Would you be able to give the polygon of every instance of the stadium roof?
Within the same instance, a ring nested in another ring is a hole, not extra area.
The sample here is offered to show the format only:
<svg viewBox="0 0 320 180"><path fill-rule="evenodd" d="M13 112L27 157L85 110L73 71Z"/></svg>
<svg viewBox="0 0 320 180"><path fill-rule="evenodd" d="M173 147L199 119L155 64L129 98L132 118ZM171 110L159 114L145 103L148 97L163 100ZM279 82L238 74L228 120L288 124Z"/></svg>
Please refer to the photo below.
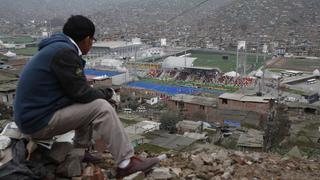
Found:
<svg viewBox="0 0 320 180"><path fill-rule="evenodd" d="M106 48L116 48L129 46L133 45L132 42L118 41L110 41L104 42L106 41L99 41L101 42L97 42L93 44L93 47Z"/></svg>
<svg viewBox="0 0 320 180"><path fill-rule="evenodd" d="M162 84L158 84L146 82L131 82L127 84L130 87L134 87L146 89L164 93L172 95L179 94L188 94L207 93L215 94L219 95L224 93L224 91L218 90L212 90L196 88L183 86L168 85Z"/></svg>
<svg viewBox="0 0 320 180"><path fill-rule="evenodd" d="M124 74L120 72L111 71L101 70L89 69L85 69L84 71L85 75L89 75L100 76L106 76L110 77L115 76L120 74Z"/></svg>
<svg viewBox="0 0 320 180"><path fill-rule="evenodd" d="M194 66L192 67L188 67L185 69L194 69L199 70L197 69L202 70L208 70L209 71L214 70L218 70L220 73L221 71L219 68L215 67L206 67Z"/></svg>

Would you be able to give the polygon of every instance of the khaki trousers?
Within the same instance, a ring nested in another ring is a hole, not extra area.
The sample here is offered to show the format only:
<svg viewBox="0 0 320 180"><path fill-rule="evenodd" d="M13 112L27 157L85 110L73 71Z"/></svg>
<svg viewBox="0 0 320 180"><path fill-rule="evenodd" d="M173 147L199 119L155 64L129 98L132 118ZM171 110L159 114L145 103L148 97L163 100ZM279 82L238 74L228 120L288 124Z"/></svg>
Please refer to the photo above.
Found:
<svg viewBox="0 0 320 180"><path fill-rule="evenodd" d="M120 121L113 107L105 100L101 99L98 99L86 104L77 104L71 105L57 111L49 122L48 126L35 133L30 135L33 139L49 139L54 136L66 133L71 130L75 130L74 144L82 146L86 146L90 145L92 141L102 140L106 147L111 153L118 165L122 160L128 159L134 155L134 150L121 122Z"/></svg>

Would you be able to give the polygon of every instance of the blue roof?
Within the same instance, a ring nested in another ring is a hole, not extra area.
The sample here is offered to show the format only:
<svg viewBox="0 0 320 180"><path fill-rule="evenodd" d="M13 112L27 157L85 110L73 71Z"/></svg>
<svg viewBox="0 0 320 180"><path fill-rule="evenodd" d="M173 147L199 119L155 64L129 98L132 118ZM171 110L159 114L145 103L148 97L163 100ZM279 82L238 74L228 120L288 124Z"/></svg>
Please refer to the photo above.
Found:
<svg viewBox="0 0 320 180"><path fill-rule="evenodd" d="M109 71L101 70L89 69L85 69L84 71L85 75L90 75L101 76L105 75L109 77L115 76L123 73L119 72Z"/></svg>
<svg viewBox="0 0 320 180"><path fill-rule="evenodd" d="M158 84L146 82L131 82L127 84L127 85L131 87L136 87L145 89L152 90L168 94L172 95L179 94L194 94L203 92L215 94L220 95L224 93L224 91L218 90L210 90L206 89L189 87L183 86L176 86L172 85Z"/></svg>
<svg viewBox="0 0 320 180"><path fill-rule="evenodd" d="M224 124L226 124L233 127L241 127L241 123L232 121L233 120L224 120Z"/></svg>

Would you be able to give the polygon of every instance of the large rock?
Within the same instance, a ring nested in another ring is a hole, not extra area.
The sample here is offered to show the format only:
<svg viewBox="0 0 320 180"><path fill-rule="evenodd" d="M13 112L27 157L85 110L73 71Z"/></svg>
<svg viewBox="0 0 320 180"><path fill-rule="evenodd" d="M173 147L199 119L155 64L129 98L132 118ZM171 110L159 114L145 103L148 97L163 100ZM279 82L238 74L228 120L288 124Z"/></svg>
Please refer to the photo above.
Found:
<svg viewBox="0 0 320 180"><path fill-rule="evenodd" d="M57 167L56 173L60 176L67 177L72 178L70 177L80 176L82 171L81 164L81 160L76 156L67 156L66 160Z"/></svg>
<svg viewBox="0 0 320 180"><path fill-rule="evenodd" d="M74 148L76 149L71 149L73 150L69 151L68 155L71 156L75 156L79 158L80 159L84 159L82 158L86 155L85 154L86 149L80 148Z"/></svg>
<svg viewBox="0 0 320 180"><path fill-rule="evenodd" d="M169 179L173 177L174 176L170 173L170 169L169 168L165 168L161 167L162 168L155 168L152 173L151 176L154 179Z"/></svg>
<svg viewBox="0 0 320 180"><path fill-rule="evenodd" d="M127 180L141 180L145 179L145 176L143 172L141 171L139 171L135 173L128 176L122 179Z"/></svg>
<svg viewBox="0 0 320 180"><path fill-rule="evenodd" d="M182 172L181 168L170 168L170 169L178 178L180 176Z"/></svg>
<svg viewBox="0 0 320 180"><path fill-rule="evenodd" d="M203 152L199 154L199 155L204 162L204 163L210 165L208 164L212 164L213 160L212 156L206 153Z"/></svg>
<svg viewBox="0 0 320 180"><path fill-rule="evenodd" d="M71 143L65 142L55 142L52 147L51 152L50 150L49 156L53 161L59 164L65 160L68 153L72 150L73 146Z"/></svg>
<svg viewBox="0 0 320 180"><path fill-rule="evenodd" d="M191 157L191 167L194 169L198 169L202 167L204 163L202 159L199 155L191 155L190 159Z"/></svg>
<svg viewBox="0 0 320 180"><path fill-rule="evenodd" d="M228 160L228 154L225 150L221 150L217 153L214 153L210 155L216 160L220 160L218 161L224 162L227 158Z"/></svg>
<svg viewBox="0 0 320 180"><path fill-rule="evenodd" d="M286 155L286 156L291 157L298 158L302 158L301 152L300 151L298 147L296 146L292 148Z"/></svg>
<svg viewBox="0 0 320 180"><path fill-rule="evenodd" d="M231 176L230 172L224 172L224 173L221 177L224 179L231 179L232 176Z"/></svg>

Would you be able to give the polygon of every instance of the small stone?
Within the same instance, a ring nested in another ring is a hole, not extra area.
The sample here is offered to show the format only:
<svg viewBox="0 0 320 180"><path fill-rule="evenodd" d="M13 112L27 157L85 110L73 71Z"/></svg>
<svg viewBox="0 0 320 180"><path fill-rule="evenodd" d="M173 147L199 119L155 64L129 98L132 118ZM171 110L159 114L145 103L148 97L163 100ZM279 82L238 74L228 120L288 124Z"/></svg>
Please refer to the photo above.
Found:
<svg viewBox="0 0 320 180"><path fill-rule="evenodd" d="M82 180L84 178L80 177L72 177L71 180Z"/></svg>
<svg viewBox="0 0 320 180"><path fill-rule="evenodd" d="M230 172L225 172L221 177L225 179L230 179L231 177L231 176Z"/></svg>
<svg viewBox="0 0 320 180"><path fill-rule="evenodd" d="M83 172L83 176L88 177L92 177L94 174L94 167L90 165L91 166L86 167Z"/></svg>
<svg viewBox="0 0 320 180"><path fill-rule="evenodd" d="M235 151L234 154L238 156L243 157L245 156L243 152L239 151Z"/></svg>
<svg viewBox="0 0 320 180"><path fill-rule="evenodd" d="M172 176L170 172L170 169L169 168L165 168L161 167L163 168L155 168L151 174L150 176L154 179L168 179L172 178Z"/></svg>
<svg viewBox="0 0 320 180"><path fill-rule="evenodd" d="M203 152L199 154L199 155L206 165L207 164L212 164L213 160L212 156L209 155Z"/></svg>
<svg viewBox="0 0 320 180"><path fill-rule="evenodd" d="M192 179L196 177L196 174L191 174L187 175L188 180L189 179Z"/></svg>
<svg viewBox="0 0 320 180"><path fill-rule="evenodd" d="M301 153L298 147L299 146L296 146L290 150L286 155L286 156L290 157L297 158L301 159L302 157Z"/></svg>
<svg viewBox="0 0 320 180"><path fill-rule="evenodd" d="M147 154L149 153L143 152L142 153L141 152L139 156L143 158L147 158L149 155Z"/></svg>
<svg viewBox="0 0 320 180"><path fill-rule="evenodd" d="M203 179L208 179L211 177L206 173L202 172L198 172L197 175L198 178Z"/></svg>
<svg viewBox="0 0 320 180"><path fill-rule="evenodd" d="M238 156L234 154L233 154L229 157L237 163L241 165L244 165L245 163L245 162L242 157Z"/></svg>
<svg viewBox="0 0 320 180"><path fill-rule="evenodd" d="M240 178L240 180L249 180L249 179L245 177L241 177L243 178Z"/></svg>
<svg viewBox="0 0 320 180"><path fill-rule="evenodd" d="M253 153L251 157L251 159L255 162L259 162L261 159L261 157L259 153Z"/></svg>
<svg viewBox="0 0 320 180"><path fill-rule="evenodd" d="M219 176L214 176L214 177L210 179L212 180L221 180L221 177Z"/></svg>
<svg viewBox="0 0 320 180"><path fill-rule="evenodd" d="M181 172L182 172L181 168L170 168L170 169L175 175L179 177Z"/></svg>
<svg viewBox="0 0 320 180"><path fill-rule="evenodd" d="M221 150L216 154L217 155L213 158L219 160L223 162L224 161L228 158L228 153L223 150Z"/></svg>
<svg viewBox="0 0 320 180"><path fill-rule="evenodd" d="M223 167L228 167L232 165L232 160L228 159L229 160L225 160L223 163Z"/></svg>
<svg viewBox="0 0 320 180"><path fill-rule="evenodd" d="M122 179L127 180L141 180L145 179L145 176L143 172L141 171L139 171L135 173L128 176Z"/></svg>
<svg viewBox="0 0 320 180"><path fill-rule="evenodd" d="M201 167L204 163L199 155L192 155L191 158L192 163L191 161L192 168L193 168L197 169Z"/></svg>
<svg viewBox="0 0 320 180"><path fill-rule="evenodd" d="M234 168L235 167L231 166L229 167L224 171L227 172L228 172L232 175L234 172Z"/></svg>
<svg viewBox="0 0 320 180"><path fill-rule="evenodd" d="M162 154L156 157L161 161L167 159L167 155L166 154Z"/></svg>

